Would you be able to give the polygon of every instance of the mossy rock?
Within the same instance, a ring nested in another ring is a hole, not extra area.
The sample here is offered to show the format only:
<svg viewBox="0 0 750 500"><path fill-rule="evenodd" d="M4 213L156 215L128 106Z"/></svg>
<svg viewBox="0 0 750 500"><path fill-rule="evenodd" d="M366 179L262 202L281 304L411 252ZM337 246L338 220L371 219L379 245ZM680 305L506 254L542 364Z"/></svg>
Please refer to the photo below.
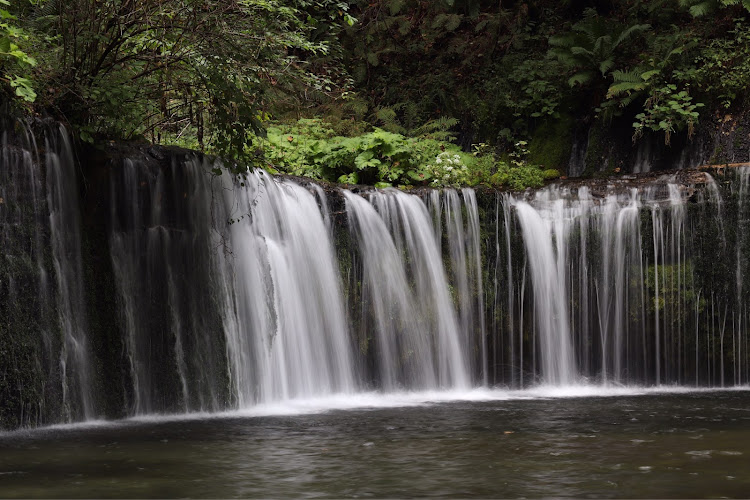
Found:
<svg viewBox="0 0 750 500"><path fill-rule="evenodd" d="M535 129L528 146L529 151L528 162L534 164L539 165L549 170L553 169L564 172L569 161L572 149L572 143L574 123L570 116L564 115L558 119L550 119Z"/></svg>

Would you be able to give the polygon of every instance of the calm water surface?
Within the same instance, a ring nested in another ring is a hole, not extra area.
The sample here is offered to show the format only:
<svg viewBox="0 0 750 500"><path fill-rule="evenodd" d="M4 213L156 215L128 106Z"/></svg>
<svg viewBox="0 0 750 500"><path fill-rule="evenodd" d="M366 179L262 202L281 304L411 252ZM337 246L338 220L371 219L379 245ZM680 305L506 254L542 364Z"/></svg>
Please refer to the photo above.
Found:
<svg viewBox="0 0 750 500"><path fill-rule="evenodd" d="M727 391L591 397L548 398L535 396L519 399L428 403L417 406L350 409L292 416L230 416L162 421L128 421L100 426L44 429L0 435L0 497L402 497L425 496L464 497L646 497L677 498L700 497L750 497L750 391Z"/></svg>

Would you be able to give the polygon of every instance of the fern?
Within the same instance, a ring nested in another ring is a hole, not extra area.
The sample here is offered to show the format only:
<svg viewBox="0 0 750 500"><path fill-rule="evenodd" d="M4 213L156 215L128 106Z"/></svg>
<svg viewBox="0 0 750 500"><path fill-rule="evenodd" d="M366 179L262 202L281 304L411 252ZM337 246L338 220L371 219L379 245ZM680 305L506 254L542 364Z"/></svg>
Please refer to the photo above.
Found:
<svg viewBox="0 0 750 500"><path fill-rule="evenodd" d="M705 16L714 12L720 8L729 7L740 5L748 11L750 12L750 0L680 0L680 6L689 10L690 14L694 17L700 17Z"/></svg>
<svg viewBox="0 0 750 500"><path fill-rule="evenodd" d="M595 76L592 71L585 71L581 72L578 72L568 79L568 84L572 87L579 85L584 86L593 81Z"/></svg>
<svg viewBox="0 0 750 500"><path fill-rule="evenodd" d="M615 62L613 58L610 57L599 64L599 71L601 72L602 76L604 76L615 66Z"/></svg>
<svg viewBox="0 0 750 500"><path fill-rule="evenodd" d="M548 41L551 47L549 54L561 62L577 71L568 80L569 86L586 85L596 80L595 71L605 78L616 66L619 48L624 42L650 29L650 24L636 24L628 26L612 25L599 17L593 9L587 9L584 14L584 19L573 26L570 33L562 35L550 37Z"/></svg>
<svg viewBox="0 0 750 500"><path fill-rule="evenodd" d="M384 107L386 108L379 108L375 111L374 115L377 121L381 123L384 129L390 132L403 133L404 129L398 119L396 111L392 108Z"/></svg>
<svg viewBox="0 0 750 500"><path fill-rule="evenodd" d="M651 29L651 25L647 24L637 24L629 27L622 31L617 37L612 45L612 49L616 48L622 43L628 39L632 37L640 34Z"/></svg>
<svg viewBox="0 0 750 500"><path fill-rule="evenodd" d="M715 2L708 1L706 2L702 2L698 4L694 5L690 7L689 11L693 17L700 17L705 15L715 10L716 6Z"/></svg>
<svg viewBox="0 0 750 500"><path fill-rule="evenodd" d="M637 68L629 71L623 71L617 70L612 73L613 79L615 83L644 83L643 73Z"/></svg>
<svg viewBox="0 0 750 500"><path fill-rule="evenodd" d="M344 104L344 108L351 111L357 119L362 119L367 113L369 109L367 101L363 99L359 98L354 98L349 100Z"/></svg>
<svg viewBox="0 0 750 500"><path fill-rule="evenodd" d="M34 28L41 31L49 31L58 21L63 4L61 0L50 0L41 3L40 2L34 10L31 16L32 23Z"/></svg>
<svg viewBox="0 0 750 500"><path fill-rule="evenodd" d="M395 16L401 12L406 4L406 0L390 0L388 3L388 7L391 14Z"/></svg>
<svg viewBox="0 0 750 500"><path fill-rule="evenodd" d="M411 131L411 135L419 137L428 137L431 139L443 141L451 141L455 139L455 136L449 131L459 123L459 119L444 116L436 119L431 120Z"/></svg>

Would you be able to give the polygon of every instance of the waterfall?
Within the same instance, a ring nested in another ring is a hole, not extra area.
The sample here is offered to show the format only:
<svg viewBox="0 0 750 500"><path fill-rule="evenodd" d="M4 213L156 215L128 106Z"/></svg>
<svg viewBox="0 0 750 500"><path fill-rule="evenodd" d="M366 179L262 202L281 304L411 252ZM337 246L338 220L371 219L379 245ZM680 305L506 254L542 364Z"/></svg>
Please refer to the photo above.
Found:
<svg viewBox="0 0 750 500"><path fill-rule="evenodd" d="M419 198L392 190L372 194L372 204L361 197L348 192L344 193L350 222L362 253L364 288L367 298L371 298L378 339L377 346L381 379L384 389L391 390L401 387L426 389L439 388L468 388L470 384L468 369L468 330L459 328L458 321L451 301L436 235L441 229L433 227L428 210ZM462 287L459 291L460 299L464 303L469 300L465 255L461 254L453 263L454 271ZM446 221L458 231L464 230L462 222L447 216ZM456 193L451 191L445 195L455 208L459 205L455 198Z"/></svg>
<svg viewBox="0 0 750 500"><path fill-rule="evenodd" d="M748 328L749 317L746 299L748 295L744 278L745 273L750 269L747 258L747 253L742 251L750 244L750 216L748 207L747 198L750 193L750 167L745 166L738 169L739 183L737 198L737 233L735 278L736 286L736 314L733 352L736 365L734 369L735 377L735 383L740 384L750 382L750 375L748 355L749 349L747 336L743 337L741 333ZM717 192L716 196L718 213L721 214L721 198ZM720 214L717 219L722 220Z"/></svg>
<svg viewBox="0 0 750 500"><path fill-rule="evenodd" d="M504 218L495 217L496 235L505 235L506 247L496 249L497 266L504 265L507 299L495 303L509 317L506 328L518 333L500 332L513 353L507 356L514 372L504 377L512 386L525 384L529 373L543 383L566 384L579 379L596 380L604 384L703 384L723 386L747 381L747 332L743 281L746 263L746 186L747 173L741 169L725 173L722 186L710 175L700 187L682 184L670 176L644 188L614 191L594 196L585 186L572 191L551 187L518 199L500 195L495 203L503 207ZM524 291L526 268L530 276L531 295ZM512 248L512 242L520 240L524 252ZM731 223L737 229L726 231Z"/></svg>
<svg viewBox="0 0 750 500"><path fill-rule="evenodd" d="M429 213L423 201L415 196L405 194L395 190L372 193L372 203L393 235L399 253L405 255L408 262L407 271L414 281L414 294L424 318L428 323L432 338L437 387L447 388L468 388L470 384L468 373L468 341L465 336L468 332L459 330L457 316L451 299L440 249L436 244L434 233L437 229L432 226Z"/></svg>
<svg viewBox="0 0 750 500"><path fill-rule="evenodd" d="M234 299L227 314L237 314L236 327L227 338L227 350L231 368L232 384L240 405L353 391L355 387L355 376L339 277L330 234L315 196L311 192L292 182L279 182L265 172L247 173L241 185L227 186L227 212L237 220L230 226L233 278Z"/></svg>
<svg viewBox="0 0 750 500"><path fill-rule="evenodd" d="M473 341L474 345L478 344L480 357L479 364L482 382L485 387L488 383L488 359L486 341L486 321L484 311L485 306L483 272L480 235L480 220L475 191L465 187L462 191L467 214L466 246L469 258L464 268L475 291L474 304L469 306L468 310L474 310L473 316L469 321L471 330L476 331Z"/></svg>
<svg viewBox="0 0 750 500"><path fill-rule="evenodd" d="M221 280L222 260L220 236L214 229L213 210L214 203L211 178L200 163L189 161L159 169L126 158L120 169L112 174L110 188L109 247L119 300L120 324L123 332L132 397L126 402L134 415L158 411L217 410L225 407L226 393L225 348L221 333L223 322L221 306L225 289Z"/></svg>
<svg viewBox="0 0 750 500"><path fill-rule="evenodd" d="M0 346L0 369L12 387L12 397L6 392L2 393L4 403L0 409L0 423L7 425L34 425L46 422L45 413L56 411L55 395L62 386L59 377L59 357L58 324L54 315L54 289L50 276L55 272L46 263L49 259L48 212L46 208L44 173L40 163L40 155L34 135L24 126L22 138L14 137L6 131L2 135L2 153L0 157ZM29 371L17 387L13 387L12 371L24 367Z"/></svg>
<svg viewBox="0 0 750 500"><path fill-rule="evenodd" d="M545 382L556 385L569 385L575 381L577 371L573 352L569 318L567 282L568 278L567 261L568 252L567 242L570 226L564 215L564 200L560 199L553 202L545 199L546 212L539 212L526 202L519 201L515 207L523 232L535 296L536 314L535 318L539 329L540 347L543 368L542 372Z"/></svg>
<svg viewBox="0 0 750 500"><path fill-rule="evenodd" d="M0 427L160 413L211 412L334 396L345 398L366 391L466 391L476 387L521 389L540 384L566 386L578 384L731 386L750 382L749 288L745 276L750 268L750 168L716 170L709 176L671 174L642 185L610 183L564 184L519 194L497 193L482 189L352 190L272 176L262 171L217 175L218 162L183 151L161 152L139 147L103 162L78 163L66 131L59 127L45 127L41 135L21 126L17 135L5 133L0 158L0 370L0 395L6 403L0 410Z"/></svg>
<svg viewBox="0 0 750 500"><path fill-rule="evenodd" d="M17 425L30 425L48 422L81 420L95 417L94 377L89 343L81 245L82 237L78 201L78 178L71 144L66 130L60 126L44 126L41 135L45 148L39 149L36 136L26 123L19 123L20 136L3 133L0 161L0 309L0 369L8 383L2 397L5 403L0 412L0 423L13 422Z"/></svg>
<svg viewBox="0 0 750 500"><path fill-rule="evenodd" d="M46 140L47 201L50 213L50 234L57 285L57 308L63 335L60 363L63 392L63 405L67 420L87 419L94 416L92 389L92 371L89 348L83 282L83 270L81 258L81 232L77 199L77 177L71 144L66 131L60 126L58 133L51 131Z"/></svg>

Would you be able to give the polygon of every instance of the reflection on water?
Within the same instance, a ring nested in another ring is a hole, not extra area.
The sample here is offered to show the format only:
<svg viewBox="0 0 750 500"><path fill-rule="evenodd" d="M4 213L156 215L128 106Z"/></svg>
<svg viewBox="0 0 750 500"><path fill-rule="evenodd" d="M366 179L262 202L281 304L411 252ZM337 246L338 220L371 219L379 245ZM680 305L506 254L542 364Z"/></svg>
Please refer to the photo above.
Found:
<svg viewBox="0 0 750 500"><path fill-rule="evenodd" d="M462 401L375 407L281 416L246 416L128 421L112 424L49 429L0 435L0 496L7 497L395 497L424 496L477 497L748 497L750 490L750 391L728 391L584 397L552 398L530 393L520 398L469 397Z"/></svg>

